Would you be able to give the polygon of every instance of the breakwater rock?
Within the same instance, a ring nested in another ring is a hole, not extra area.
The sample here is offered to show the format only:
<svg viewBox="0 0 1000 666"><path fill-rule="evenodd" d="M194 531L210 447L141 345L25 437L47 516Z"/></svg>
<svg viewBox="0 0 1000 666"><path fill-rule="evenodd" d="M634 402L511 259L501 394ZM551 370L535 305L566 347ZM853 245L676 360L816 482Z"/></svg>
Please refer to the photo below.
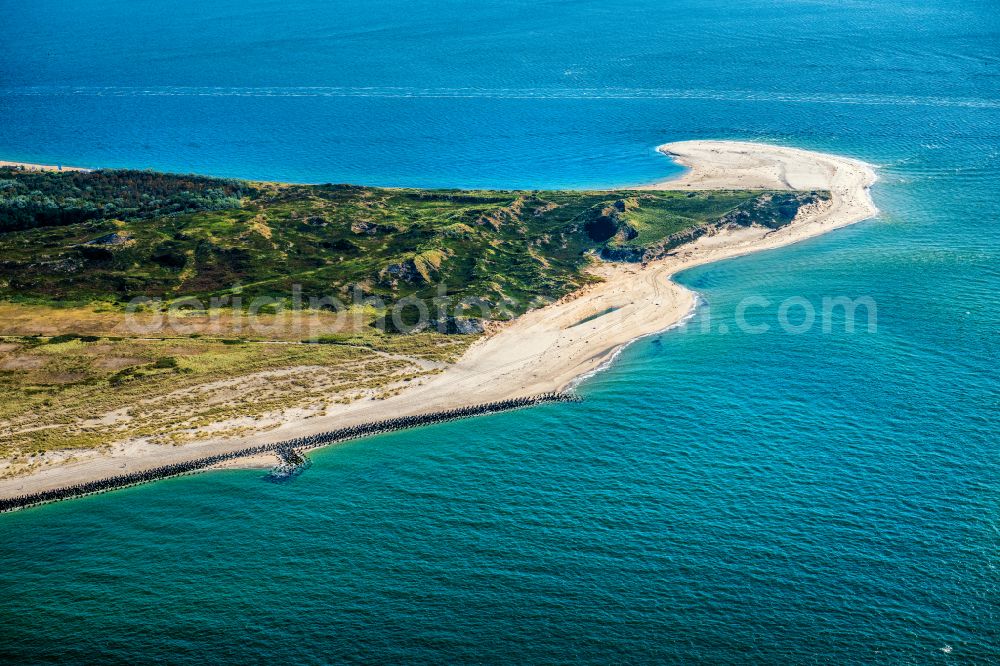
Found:
<svg viewBox="0 0 1000 666"><path fill-rule="evenodd" d="M298 450L294 448L290 448L278 449L274 452L279 461L278 465L268 473L264 479L269 482L280 483L294 479L304 471L311 465L311 461Z"/></svg>
<svg viewBox="0 0 1000 666"><path fill-rule="evenodd" d="M115 490L170 477L197 472L222 462L267 453L275 453L281 461L279 468L292 475L301 470L304 462L303 452L336 443L399 430L475 416L501 412L552 402L579 402L580 398L576 394L553 392L417 415L398 417L342 428L322 433L243 449L73 485L41 492L0 499L0 513L45 503Z"/></svg>

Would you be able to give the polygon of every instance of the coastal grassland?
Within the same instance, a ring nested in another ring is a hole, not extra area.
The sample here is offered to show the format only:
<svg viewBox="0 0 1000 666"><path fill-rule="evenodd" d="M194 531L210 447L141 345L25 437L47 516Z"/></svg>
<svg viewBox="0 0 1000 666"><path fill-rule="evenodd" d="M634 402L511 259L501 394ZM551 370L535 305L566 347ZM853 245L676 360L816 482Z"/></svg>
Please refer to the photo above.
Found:
<svg viewBox="0 0 1000 666"><path fill-rule="evenodd" d="M626 199L628 205L622 216L625 222L633 228L636 234L631 238L623 238L622 241L631 245L643 245L655 242L682 231L705 224L720 218L754 198L747 198L745 191L732 191L720 190L704 192L674 192L668 191L658 192L656 197L636 198Z"/></svg>
<svg viewBox="0 0 1000 666"><path fill-rule="evenodd" d="M65 333L112 338L130 337L239 339L246 340L302 341L333 334L366 334L375 332L371 326L377 313L369 308L353 308L341 314L322 309L301 310L295 318L292 312L278 313L261 312L251 315L245 311L228 308L193 310L184 309L165 314L154 310L143 309L127 314L114 304L97 302L86 305L55 305L36 303L0 301L0 336L49 337Z"/></svg>
<svg viewBox="0 0 1000 666"><path fill-rule="evenodd" d="M601 257L644 262L651 246L661 253L715 226L786 225L798 209L826 194L738 190L703 192L635 191L479 191L394 189L338 185L287 185L130 171L55 173L0 169L0 458L10 461L5 474L36 464L44 452L97 448L128 440L174 445L202 437L233 436L270 429L286 418L321 414L334 403L385 397L444 368L459 357L477 336L453 334L486 329L454 323L474 319L505 320L599 280L587 269ZM449 311L448 324L412 334L386 333L372 326L404 298L415 298ZM283 325L299 300L306 309L307 328ZM342 319L330 304L309 299L335 298L351 316ZM155 326L165 312L178 317L165 329ZM148 299L134 314L127 305L136 298Z"/></svg>
<svg viewBox="0 0 1000 666"><path fill-rule="evenodd" d="M325 337L326 344L196 339L122 339L67 335L48 338L0 337L0 456L24 465L41 452L79 448L99 448L116 441L143 437L154 443L175 444L206 436L237 435L276 426L278 415L292 408L304 413L319 413L334 403L389 396L404 385L440 371L462 353L475 336L448 336L430 332L405 336L369 333Z"/></svg>

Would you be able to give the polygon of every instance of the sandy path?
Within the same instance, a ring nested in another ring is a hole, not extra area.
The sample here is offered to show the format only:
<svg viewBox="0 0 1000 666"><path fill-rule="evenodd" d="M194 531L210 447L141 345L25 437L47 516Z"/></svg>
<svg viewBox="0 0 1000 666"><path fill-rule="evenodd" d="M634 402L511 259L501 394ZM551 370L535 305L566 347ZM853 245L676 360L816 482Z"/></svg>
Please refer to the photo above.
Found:
<svg viewBox="0 0 1000 666"><path fill-rule="evenodd" d="M723 189L728 188L829 189L833 202L820 209L802 211L792 224L780 230L752 229L707 236L679 249L676 254L643 267L635 264L604 264L598 270L607 280L544 308L527 313L495 335L475 343L458 362L444 372L385 401L365 400L342 406L324 416L286 423L260 436L187 445L173 448L133 445L0 482L0 497L24 494L121 473L124 464L131 471L245 447L250 444L285 439L384 418L421 413L566 388L580 377L595 371L628 341L675 326L694 307L695 294L669 280L675 273L697 265L794 243L876 215L868 190L876 176L868 164L837 156L762 144L721 141L694 141L661 145L660 151L691 169L680 178L655 185L648 189ZM606 313L584 323L580 321L599 313Z"/></svg>

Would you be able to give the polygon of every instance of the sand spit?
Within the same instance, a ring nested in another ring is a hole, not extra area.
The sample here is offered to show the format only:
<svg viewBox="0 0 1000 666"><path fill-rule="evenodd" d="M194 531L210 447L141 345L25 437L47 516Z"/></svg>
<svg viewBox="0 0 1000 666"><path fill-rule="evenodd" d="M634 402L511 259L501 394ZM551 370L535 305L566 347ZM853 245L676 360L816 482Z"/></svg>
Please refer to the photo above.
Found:
<svg viewBox="0 0 1000 666"><path fill-rule="evenodd" d="M663 145L658 150L690 169L679 178L646 187L665 190L759 188L832 191L830 203L802 210L792 224L778 230L750 228L704 236L666 258L647 264L602 264L594 270L606 279L551 305L530 312L472 346L458 362L427 381L384 400L365 400L337 406L322 416L284 423L260 436L210 441L177 447L118 446L111 452L81 454L71 463L44 468L28 475L0 481L0 498L42 491L117 474L122 468L143 469L243 449L251 445L294 438L392 417L415 415L567 389L578 378L600 369L629 341L670 328L682 320L695 306L696 294L670 281L675 273L702 264L795 243L874 216L877 211L868 193L876 173L864 162L833 155L763 144L727 141L689 141Z"/></svg>

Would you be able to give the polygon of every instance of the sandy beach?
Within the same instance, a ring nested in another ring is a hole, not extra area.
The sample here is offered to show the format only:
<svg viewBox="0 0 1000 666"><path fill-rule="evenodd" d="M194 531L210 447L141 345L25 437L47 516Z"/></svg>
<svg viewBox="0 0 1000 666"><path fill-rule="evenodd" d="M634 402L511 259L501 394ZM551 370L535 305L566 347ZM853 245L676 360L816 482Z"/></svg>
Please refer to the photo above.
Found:
<svg viewBox="0 0 1000 666"><path fill-rule="evenodd" d="M20 168L29 171L91 171L91 169L80 167L61 165L47 165L31 163L0 160L0 167L11 167Z"/></svg>
<svg viewBox="0 0 1000 666"><path fill-rule="evenodd" d="M672 256L646 265L605 263L594 268L606 281L575 293L554 304L530 312L472 346L460 360L441 373L386 400L363 400L335 407L322 416L286 422L259 436L170 447L137 444L118 446L107 452L75 453L75 460L0 482L0 497L21 495L118 474L124 468L134 471L238 449L254 444L282 440L390 417L416 414L563 389L601 368L629 341L673 327L692 311L697 295L670 280L674 274L694 266L795 243L874 216L877 212L867 190L876 178L872 167L862 162L838 156L764 144L724 141L692 141L660 145L660 151L689 169L679 178L652 185L647 189L830 189L833 199L825 205L801 210L792 224L778 230L751 228L711 235L678 249Z"/></svg>

